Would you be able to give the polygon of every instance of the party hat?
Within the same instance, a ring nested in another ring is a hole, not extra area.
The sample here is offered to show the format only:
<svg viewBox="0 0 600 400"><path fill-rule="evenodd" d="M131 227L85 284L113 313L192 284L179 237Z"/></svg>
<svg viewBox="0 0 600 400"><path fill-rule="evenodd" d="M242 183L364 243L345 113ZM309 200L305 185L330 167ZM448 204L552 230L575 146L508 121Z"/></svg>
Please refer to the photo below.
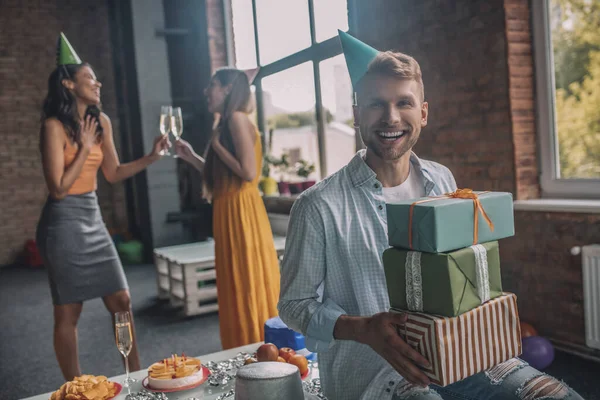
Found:
<svg viewBox="0 0 600 400"><path fill-rule="evenodd" d="M352 84L355 90L359 81L365 74L371 61L379 54L379 51L357 39L345 32L338 30L339 36Z"/></svg>
<svg viewBox="0 0 600 400"><path fill-rule="evenodd" d="M57 62L57 66L71 64L79 64L83 63L67 39L65 35L61 32L58 39L56 56Z"/></svg>
<svg viewBox="0 0 600 400"><path fill-rule="evenodd" d="M252 85L254 80L256 77L260 69L260 67L244 70L242 71L247 75L248 79L250 85Z"/></svg>

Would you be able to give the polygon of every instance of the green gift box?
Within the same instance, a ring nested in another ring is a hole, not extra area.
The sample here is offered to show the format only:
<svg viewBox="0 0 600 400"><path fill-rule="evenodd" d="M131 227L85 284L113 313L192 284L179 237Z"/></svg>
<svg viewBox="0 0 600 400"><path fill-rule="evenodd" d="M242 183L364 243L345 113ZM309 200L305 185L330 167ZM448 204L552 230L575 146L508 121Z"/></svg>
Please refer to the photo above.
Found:
<svg viewBox="0 0 600 400"><path fill-rule="evenodd" d="M388 237L390 246L430 253L442 253L467 247L473 244L489 242L512 236L514 236L514 219L512 194L507 192L472 192L468 189L463 189L448 195L401 201L387 204ZM493 226L493 230L485 218L486 214ZM452 195L465 196L465 198L453 198ZM478 197L474 199L466 196Z"/></svg>
<svg viewBox="0 0 600 400"><path fill-rule="evenodd" d="M446 253L424 253L392 248L385 250L383 254L383 261L391 307L395 309L414 311L443 316L452 317L458 316L481 305L481 304L502 294L498 241L494 241Z"/></svg>

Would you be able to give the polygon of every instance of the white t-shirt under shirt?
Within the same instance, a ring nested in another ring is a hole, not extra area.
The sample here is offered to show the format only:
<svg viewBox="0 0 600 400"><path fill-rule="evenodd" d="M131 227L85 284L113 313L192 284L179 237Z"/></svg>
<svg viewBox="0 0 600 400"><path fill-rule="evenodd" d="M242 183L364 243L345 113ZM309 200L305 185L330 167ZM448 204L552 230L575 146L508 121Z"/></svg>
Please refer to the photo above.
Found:
<svg viewBox="0 0 600 400"><path fill-rule="evenodd" d="M422 178L412 166L411 164L408 178L400 185L393 187L383 187L383 195L386 203L393 203L398 201L423 197L425 196L425 190Z"/></svg>

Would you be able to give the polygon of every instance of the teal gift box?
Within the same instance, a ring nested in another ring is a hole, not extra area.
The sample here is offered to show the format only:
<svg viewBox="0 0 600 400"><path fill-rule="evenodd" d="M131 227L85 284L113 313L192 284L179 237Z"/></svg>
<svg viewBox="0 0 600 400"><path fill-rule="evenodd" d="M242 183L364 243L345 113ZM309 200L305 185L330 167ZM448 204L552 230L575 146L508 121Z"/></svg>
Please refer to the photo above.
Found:
<svg viewBox="0 0 600 400"><path fill-rule="evenodd" d="M432 253L449 252L476 244L494 241L504 238L514 236L514 219L512 194L507 192L473 192L469 189L460 189L447 195L401 201L387 204L388 237L390 246L416 251Z"/></svg>

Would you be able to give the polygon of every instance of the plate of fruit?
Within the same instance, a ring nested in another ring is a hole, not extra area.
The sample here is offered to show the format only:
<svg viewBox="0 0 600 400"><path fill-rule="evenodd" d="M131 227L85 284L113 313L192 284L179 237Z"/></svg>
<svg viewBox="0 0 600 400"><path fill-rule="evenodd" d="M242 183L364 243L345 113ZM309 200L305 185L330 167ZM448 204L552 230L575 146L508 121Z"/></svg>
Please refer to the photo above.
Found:
<svg viewBox="0 0 600 400"><path fill-rule="evenodd" d="M277 348L277 346L271 343L265 343L258 348L255 355L249 358L245 362L246 365L251 363L260 362L280 362L295 365L299 370L302 380L305 380L310 374L310 369L307 358L301 354L297 354L294 350L288 347Z"/></svg>

